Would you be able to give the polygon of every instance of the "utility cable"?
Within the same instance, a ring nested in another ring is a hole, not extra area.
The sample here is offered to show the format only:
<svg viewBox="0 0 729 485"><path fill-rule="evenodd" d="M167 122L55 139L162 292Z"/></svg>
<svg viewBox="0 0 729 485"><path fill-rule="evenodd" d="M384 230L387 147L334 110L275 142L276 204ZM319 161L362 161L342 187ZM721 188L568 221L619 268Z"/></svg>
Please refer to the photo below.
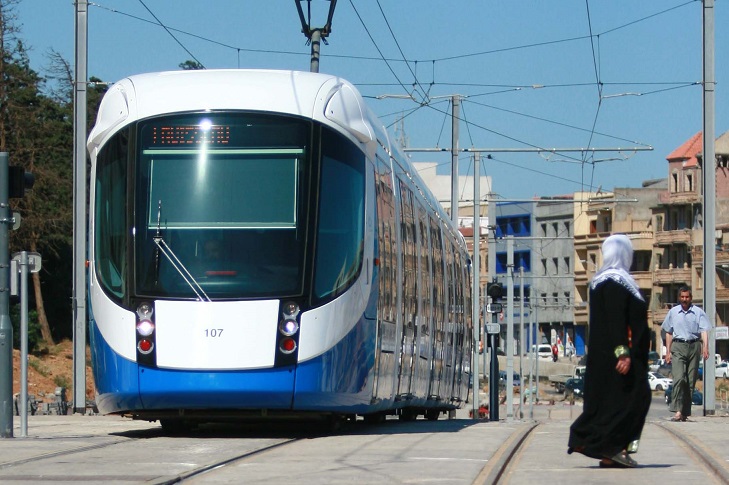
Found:
<svg viewBox="0 0 729 485"><path fill-rule="evenodd" d="M173 34L169 28L162 23L159 19L146 5L143 0L138 0L143 7L153 16L159 26L163 27L165 30L198 64L204 69L205 67L202 62L200 62L194 54L192 54L190 50L186 48L178 38Z"/></svg>

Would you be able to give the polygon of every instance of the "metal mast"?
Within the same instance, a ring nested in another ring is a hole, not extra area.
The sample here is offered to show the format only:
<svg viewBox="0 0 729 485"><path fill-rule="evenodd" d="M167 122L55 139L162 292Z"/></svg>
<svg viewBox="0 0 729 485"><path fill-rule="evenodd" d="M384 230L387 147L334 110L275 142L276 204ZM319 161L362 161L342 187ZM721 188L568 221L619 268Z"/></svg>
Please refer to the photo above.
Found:
<svg viewBox="0 0 729 485"><path fill-rule="evenodd" d="M74 210L73 239L74 252L73 271L74 275L72 296L74 317L73 336L73 411L84 414L86 406L86 249L86 160L87 92L87 68L88 0L76 0L76 38L74 100Z"/></svg>
<svg viewBox="0 0 729 485"><path fill-rule="evenodd" d="M302 0L295 0L300 19L302 26L302 32L307 38L309 43L311 43L311 61L310 72L319 72L320 44L322 41L326 44L326 38L330 34L333 16L337 0L330 0L330 5L326 24L320 28L311 28L311 0L307 0L307 18L305 19L304 13L301 4Z"/></svg>

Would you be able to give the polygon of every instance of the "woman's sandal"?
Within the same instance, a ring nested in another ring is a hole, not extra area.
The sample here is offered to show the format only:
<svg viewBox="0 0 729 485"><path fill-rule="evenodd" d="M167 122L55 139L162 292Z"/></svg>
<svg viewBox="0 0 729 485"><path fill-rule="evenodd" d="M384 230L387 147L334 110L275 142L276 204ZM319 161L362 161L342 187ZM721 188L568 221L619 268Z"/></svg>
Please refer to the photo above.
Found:
<svg viewBox="0 0 729 485"><path fill-rule="evenodd" d="M637 466L637 462L630 457L625 451L623 451L613 456L604 458L600 463L600 467L607 468L633 468Z"/></svg>

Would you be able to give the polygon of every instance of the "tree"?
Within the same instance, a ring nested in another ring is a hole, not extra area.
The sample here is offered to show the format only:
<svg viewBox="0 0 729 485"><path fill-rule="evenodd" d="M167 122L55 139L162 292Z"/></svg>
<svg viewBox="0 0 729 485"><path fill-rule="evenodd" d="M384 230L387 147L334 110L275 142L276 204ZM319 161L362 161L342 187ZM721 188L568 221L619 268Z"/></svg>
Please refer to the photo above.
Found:
<svg viewBox="0 0 729 485"><path fill-rule="evenodd" d="M200 63L196 61L192 60L188 60L178 65L182 70L201 70L206 68Z"/></svg>
<svg viewBox="0 0 729 485"><path fill-rule="evenodd" d="M14 36L17 32L12 23L15 19L12 12L13 2L3 2L0 6L0 150L9 152L12 164L22 166L35 175L36 182L32 190L24 198L11 201L13 208L21 213L23 218L20 230L12 232L10 240L11 251L24 250L40 252L46 258L58 258L62 249L69 245L72 225L72 182L73 178L72 157L72 103L61 102L42 93L45 80L30 68L27 52L22 42ZM33 273L34 298L43 341L48 345L54 345L54 340L46 313L42 290L41 274Z"/></svg>

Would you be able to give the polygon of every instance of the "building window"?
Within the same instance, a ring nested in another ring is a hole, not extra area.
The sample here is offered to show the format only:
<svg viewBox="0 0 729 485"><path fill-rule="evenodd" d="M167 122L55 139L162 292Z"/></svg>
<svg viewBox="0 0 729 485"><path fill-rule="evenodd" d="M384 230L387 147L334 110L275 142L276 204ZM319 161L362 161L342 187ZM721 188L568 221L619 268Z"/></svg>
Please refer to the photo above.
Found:
<svg viewBox="0 0 729 485"><path fill-rule="evenodd" d="M504 217L498 217L497 220L496 237L502 237L511 235L519 237L531 236L531 222L530 215L526 214L527 215L520 215Z"/></svg>
<svg viewBox="0 0 729 485"><path fill-rule="evenodd" d="M554 267L554 274L559 274L559 259L555 257L556 258L552 258Z"/></svg>
<svg viewBox="0 0 729 485"><path fill-rule="evenodd" d="M524 272L531 272L531 264L530 251L526 250L514 252L514 272L518 272L520 267L524 267ZM496 273L503 274L507 272L508 265L507 264L507 252L501 252L496 254Z"/></svg>

